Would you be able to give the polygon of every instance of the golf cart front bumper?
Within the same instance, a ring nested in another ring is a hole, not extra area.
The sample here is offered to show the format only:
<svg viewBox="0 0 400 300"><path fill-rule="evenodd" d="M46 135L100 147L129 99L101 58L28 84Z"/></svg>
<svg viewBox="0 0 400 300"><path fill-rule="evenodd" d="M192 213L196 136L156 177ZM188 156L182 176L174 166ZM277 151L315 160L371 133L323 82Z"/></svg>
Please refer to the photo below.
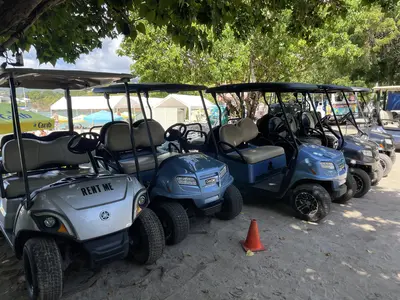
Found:
<svg viewBox="0 0 400 300"><path fill-rule="evenodd" d="M128 254L129 248L129 240L128 230L117 232L109 235L87 241L81 243L88 254L91 268L116 260L120 260L125 258Z"/></svg>

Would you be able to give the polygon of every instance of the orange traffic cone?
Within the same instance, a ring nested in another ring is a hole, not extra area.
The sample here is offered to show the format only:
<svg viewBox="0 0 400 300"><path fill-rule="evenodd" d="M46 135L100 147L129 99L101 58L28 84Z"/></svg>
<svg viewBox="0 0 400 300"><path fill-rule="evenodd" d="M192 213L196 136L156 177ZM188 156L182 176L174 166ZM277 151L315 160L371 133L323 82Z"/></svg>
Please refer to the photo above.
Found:
<svg viewBox="0 0 400 300"><path fill-rule="evenodd" d="M248 232L247 237L245 241L240 241L240 242L242 246L245 251L251 250L252 252L263 251L265 250L265 248L261 242L260 239L258 227L257 223L255 219L252 219L251 222Z"/></svg>

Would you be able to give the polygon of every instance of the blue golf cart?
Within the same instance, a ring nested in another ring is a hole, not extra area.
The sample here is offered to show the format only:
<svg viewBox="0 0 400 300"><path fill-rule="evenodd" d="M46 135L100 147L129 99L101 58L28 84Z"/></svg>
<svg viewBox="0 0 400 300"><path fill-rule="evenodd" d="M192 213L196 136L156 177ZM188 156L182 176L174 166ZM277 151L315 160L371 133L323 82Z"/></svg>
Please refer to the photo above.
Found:
<svg viewBox="0 0 400 300"><path fill-rule="evenodd" d="M103 148L96 154L101 157L105 168L110 169L117 173L134 174L147 188L151 200L150 205L157 215L163 225L167 244L177 244L187 236L189 229L189 217L199 214L206 215L215 215L219 218L227 220L235 218L242 210L242 197L239 191L233 184L233 179L227 167L224 163L202 153L189 153L185 154L176 146L175 142L182 138L182 133L187 131L187 125L181 123L166 130L157 121L152 119L152 112L150 108L150 118L147 118L142 96L143 93L149 108L149 92L156 92L176 93L181 91L192 92L201 92L206 87L193 85L175 84L131 84L126 83L93 89L95 93L104 93L108 100L110 94L125 93L129 118L128 122L120 121L113 121L106 124L100 129L100 137ZM144 119L133 122L132 117L130 94L136 92ZM162 146L166 140L168 144L167 150Z"/></svg>
<svg viewBox="0 0 400 300"><path fill-rule="evenodd" d="M204 142L203 149L213 154L227 164L237 184L243 192L279 199L287 199L299 218L310 221L319 221L329 213L331 201L340 197L346 193L347 189L346 184L347 168L343 154L339 151L316 145L309 145L298 140L292 131L291 116L286 112L282 97L282 93L296 92L309 89L309 85L284 83L247 83L218 86L207 90L213 97L218 107L217 94L230 93L236 94L243 106L243 100L242 95L247 92L258 92L266 100L266 93L275 93L277 97L282 113L280 117L272 116L268 119L268 134L262 134L253 120L244 116L233 124L219 125L210 130L209 136ZM202 149L188 142L183 146L190 151L194 149Z"/></svg>

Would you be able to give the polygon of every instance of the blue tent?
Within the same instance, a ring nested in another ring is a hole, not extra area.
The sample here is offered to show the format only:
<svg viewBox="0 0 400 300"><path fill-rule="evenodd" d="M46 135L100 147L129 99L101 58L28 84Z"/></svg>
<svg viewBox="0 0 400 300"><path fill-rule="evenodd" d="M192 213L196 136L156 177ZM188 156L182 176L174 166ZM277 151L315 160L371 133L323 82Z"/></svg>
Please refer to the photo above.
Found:
<svg viewBox="0 0 400 300"><path fill-rule="evenodd" d="M111 122L112 120L111 113L108 111L104 111L104 110L85 116L84 119L86 122L92 125L102 125L108 122ZM114 114L114 121L120 121L124 119L120 116Z"/></svg>

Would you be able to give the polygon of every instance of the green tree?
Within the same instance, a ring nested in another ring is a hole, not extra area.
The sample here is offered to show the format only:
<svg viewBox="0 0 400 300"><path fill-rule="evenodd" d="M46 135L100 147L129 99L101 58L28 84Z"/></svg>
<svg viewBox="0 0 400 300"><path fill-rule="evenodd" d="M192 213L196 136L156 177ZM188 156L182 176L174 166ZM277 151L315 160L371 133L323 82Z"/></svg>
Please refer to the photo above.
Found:
<svg viewBox="0 0 400 300"><path fill-rule="evenodd" d="M177 44L191 48L195 46L203 50L209 49L213 40L220 38L225 26L229 25L237 38L244 40L257 28L264 32L271 32L275 24L280 22L280 14L287 9L291 10L288 26L288 31L292 34L307 36L312 28L319 27L328 20L344 15L347 11L346 0L287 0L283 1L261 0L221 0L215 1L201 0L69 0L2 0L0 6L0 53L8 49L15 51L19 49L28 50L31 45L36 48L39 61L55 64L58 57L72 63L82 54L101 46L101 40L106 37L114 37L118 34L123 34L134 40L139 34L145 34L148 26L165 27L167 33ZM370 3L378 2L381 0L364 0Z"/></svg>

